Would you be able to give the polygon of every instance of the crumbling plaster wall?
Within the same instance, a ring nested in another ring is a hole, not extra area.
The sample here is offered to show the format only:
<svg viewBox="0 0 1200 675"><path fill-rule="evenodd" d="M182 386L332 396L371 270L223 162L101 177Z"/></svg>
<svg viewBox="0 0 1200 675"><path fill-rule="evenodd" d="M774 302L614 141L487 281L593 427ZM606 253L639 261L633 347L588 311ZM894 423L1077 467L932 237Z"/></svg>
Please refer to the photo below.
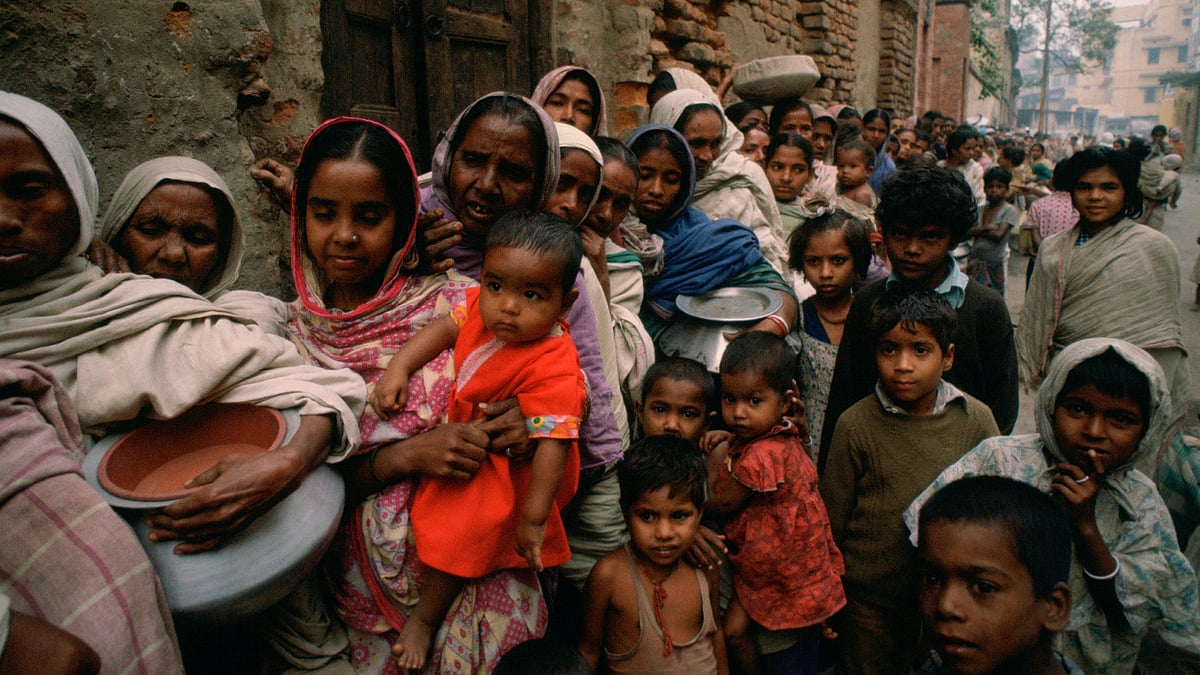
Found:
<svg viewBox="0 0 1200 675"><path fill-rule="evenodd" d="M256 155L293 156L305 135L319 122L318 106L323 80L320 67L320 36L317 1L297 3L286 0L153 1L114 3L103 0L0 2L0 87L37 99L61 113L76 132L96 167L103 207L129 168L156 156L182 153L207 162L224 177L234 194L247 229L247 257L238 286L288 296L286 223L249 177L248 170Z"/></svg>

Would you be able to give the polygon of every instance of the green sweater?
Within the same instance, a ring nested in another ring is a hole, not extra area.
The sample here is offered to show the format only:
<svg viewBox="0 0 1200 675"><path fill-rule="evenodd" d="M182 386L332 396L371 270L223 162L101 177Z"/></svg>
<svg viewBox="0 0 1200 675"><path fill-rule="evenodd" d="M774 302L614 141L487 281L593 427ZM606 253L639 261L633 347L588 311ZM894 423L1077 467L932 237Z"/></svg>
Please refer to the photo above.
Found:
<svg viewBox="0 0 1200 675"><path fill-rule="evenodd" d="M846 569L843 579L847 596L882 607L913 607L916 600L915 553L902 518L905 509L941 472L984 439L1000 434L988 407L970 395L951 401L940 414L916 417L887 413L873 393L846 410L837 422L824 474L820 477L820 491L825 502L835 542L844 556Z"/></svg>

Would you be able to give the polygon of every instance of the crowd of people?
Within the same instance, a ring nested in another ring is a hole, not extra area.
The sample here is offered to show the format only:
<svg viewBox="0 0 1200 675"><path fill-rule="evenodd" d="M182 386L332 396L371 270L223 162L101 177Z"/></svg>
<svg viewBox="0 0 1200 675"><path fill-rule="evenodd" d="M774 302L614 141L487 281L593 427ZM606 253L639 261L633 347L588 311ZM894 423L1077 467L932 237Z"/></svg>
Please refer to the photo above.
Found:
<svg viewBox="0 0 1200 675"><path fill-rule="evenodd" d="M1200 456L1181 431L1191 391L1181 329L1178 254L1161 231L1164 212L1178 203L1181 153L1157 127L1151 138L1069 148L1030 136L976 129L933 111L911 118L793 99L726 106L705 80L687 69L667 68L649 86L650 122L622 139L609 137L602 85L585 69L566 65L544 76L530 96L495 91L468 105L440 138L429 175L419 177L405 140L381 123L343 116L312 131L294 167L264 157L251 172L289 213L294 301L233 289L245 253L238 208L222 176L190 157L152 157L129 172L103 210L87 153L59 115L31 99L0 91L0 511L10 534L0 546L0 672L183 673L185 651L153 569L129 527L83 479L79 463L91 437L136 418L171 418L202 403L249 403L301 413L293 440L252 460L227 458L191 481L189 495L148 515L149 538L192 556L217 547L292 491L322 462L336 466L347 484L347 512L322 564L253 624L274 672L351 673L1113 673L1135 673L1144 639L1200 659L1200 599L1193 565L1200 559ZM704 363L677 355L670 337L695 328L680 300L723 289L752 289L775 309L722 336L723 350ZM1026 302L1015 331L1004 297L1010 249L1031 254ZM1021 383L1036 394L1036 434L1014 435Z"/></svg>

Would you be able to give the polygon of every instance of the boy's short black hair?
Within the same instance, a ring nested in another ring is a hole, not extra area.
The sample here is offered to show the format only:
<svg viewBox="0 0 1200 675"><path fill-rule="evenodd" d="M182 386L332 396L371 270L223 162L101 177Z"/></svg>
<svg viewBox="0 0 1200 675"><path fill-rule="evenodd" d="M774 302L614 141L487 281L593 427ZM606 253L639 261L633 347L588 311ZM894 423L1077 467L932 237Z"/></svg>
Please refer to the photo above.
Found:
<svg viewBox="0 0 1200 675"><path fill-rule="evenodd" d="M1056 403L1065 395L1088 385L1092 385L1103 394L1114 397L1131 399L1139 406L1147 427L1151 403L1151 392L1150 383L1146 374L1124 359L1116 350L1111 348L1076 365L1068 374L1057 396Z"/></svg>
<svg viewBox="0 0 1200 675"><path fill-rule="evenodd" d="M972 476L950 483L934 494L921 509L919 517L919 532L923 532L928 525L939 522L995 524L1009 532L1015 545L1016 557L1028 571L1032 579L1034 592L1037 597L1046 597L1057 584L1068 582L1072 553L1072 530L1064 511L1050 496L1027 484L1003 476Z"/></svg>
<svg viewBox="0 0 1200 675"><path fill-rule="evenodd" d="M590 675L591 670L586 660L576 647L548 637L543 637L527 641L517 645L502 656L492 675Z"/></svg>
<svg viewBox="0 0 1200 675"><path fill-rule="evenodd" d="M816 234L829 231L841 231L851 255L852 262L856 275L861 279L865 278L869 267L872 253L868 227L861 221L839 208L811 218L793 231L788 240L789 252L789 266L796 271L803 272L803 264L804 252L810 239Z"/></svg>
<svg viewBox="0 0 1200 675"><path fill-rule="evenodd" d="M876 153L873 147L867 142L860 137L856 137L838 145L836 152L844 151L859 152L862 156L868 166L873 166L876 158Z"/></svg>
<svg viewBox="0 0 1200 675"><path fill-rule="evenodd" d="M950 236L952 247L966 239L968 229L978 222L978 213L974 195L959 171L945 167L917 165L896 172L882 185L876 218L885 237L893 226L920 227L931 224L945 229Z"/></svg>
<svg viewBox="0 0 1200 675"><path fill-rule="evenodd" d="M500 217L488 232L485 245L487 250L497 247L506 247L526 250L541 256L550 257L561 265L561 277L562 291L565 295L573 288L580 267L583 252L580 232L560 216L539 211L515 210Z"/></svg>
<svg viewBox="0 0 1200 675"><path fill-rule="evenodd" d="M617 466L617 475L620 488L620 506L623 514L628 516L633 503L643 495L666 486L672 498L684 493L697 508L702 508L707 496L707 459L703 452L694 444L677 436L667 435L645 437L633 443Z"/></svg>
<svg viewBox="0 0 1200 675"><path fill-rule="evenodd" d="M795 354L782 337L767 332L751 331L739 336L729 343L720 361L719 370L721 374L755 373L763 376L770 387L782 396L792 388L792 383L795 378Z"/></svg>
<svg viewBox="0 0 1200 675"><path fill-rule="evenodd" d="M908 330L915 330L916 325L924 326L932 332L944 355L952 343L957 320L956 313L947 300L933 291L897 282L891 286L872 303L868 319L868 328L872 336L872 344L877 343L881 336L899 325Z"/></svg>
<svg viewBox="0 0 1200 675"><path fill-rule="evenodd" d="M688 382L696 385L701 389L703 400L706 408L705 413L716 410L718 405L716 398L715 385L712 375L700 362L687 358L675 356L657 360L647 371L643 379L641 391L641 399L643 403L659 380L672 380Z"/></svg>
<svg viewBox="0 0 1200 675"><path fill-rule="evenodd" d="M1012 174L1010 170L1004 167L998 166L994 166L987 169L984 174L983 178L985 186L990 183L995 182L999 182L1005 185L1009 185L1012 179Z"/></svg>

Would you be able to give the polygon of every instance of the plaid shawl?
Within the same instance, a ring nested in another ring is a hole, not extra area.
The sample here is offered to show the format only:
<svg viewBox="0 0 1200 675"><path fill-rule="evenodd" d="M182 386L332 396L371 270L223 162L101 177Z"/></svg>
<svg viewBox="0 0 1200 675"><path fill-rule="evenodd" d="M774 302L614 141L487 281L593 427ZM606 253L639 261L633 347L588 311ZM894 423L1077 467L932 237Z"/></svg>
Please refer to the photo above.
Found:
<svg viewBox="0 0 1200 675"><path fill-rule="evenodd" d="M83 479L79 465L83 454L79 424L67 393L44 368L28 362L0 359L0 486L0 517L5 533L0 549L0 592L9 595L13 609L46 620L86 641L102 658L102 673L170 674L183 672L178 645L164 596L149 560L130 528Z"/></svg>

